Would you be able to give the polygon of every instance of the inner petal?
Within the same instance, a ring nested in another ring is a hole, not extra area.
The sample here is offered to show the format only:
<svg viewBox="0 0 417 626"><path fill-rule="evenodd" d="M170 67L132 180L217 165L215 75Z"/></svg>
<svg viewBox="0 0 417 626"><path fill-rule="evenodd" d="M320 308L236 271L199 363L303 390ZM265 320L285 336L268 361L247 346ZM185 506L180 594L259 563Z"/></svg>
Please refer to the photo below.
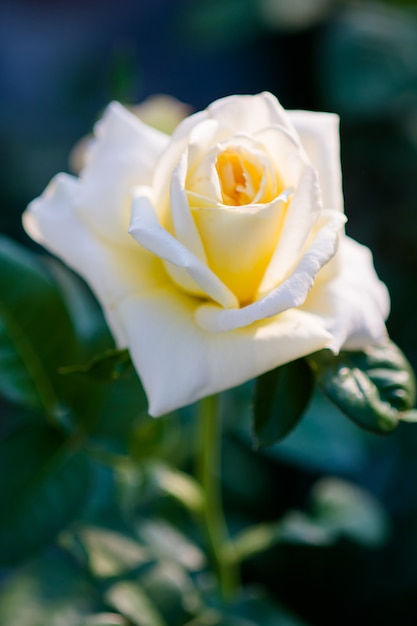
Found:
<svg viewBox="0 0 417 626"><path fill-rule="evenodd" d="M216 169L219 181L223 203L230 206L238 206L250 204L255 198L260 188L264 175L264 171L260 164L256 162L252 155L245 150L233 148L228 148L217 156L216 165Z"/></svg>
<svg viewBox="0 0 417 626"><path fill-rule="evenodd" d="M252 211L242 208L222 206L222 208L200 207L191 209L205 249L208 266L235 295L242 306L252 302L279 239L280 233L287 209L289 194L283 193L271 203L254 206Z"/></svg>

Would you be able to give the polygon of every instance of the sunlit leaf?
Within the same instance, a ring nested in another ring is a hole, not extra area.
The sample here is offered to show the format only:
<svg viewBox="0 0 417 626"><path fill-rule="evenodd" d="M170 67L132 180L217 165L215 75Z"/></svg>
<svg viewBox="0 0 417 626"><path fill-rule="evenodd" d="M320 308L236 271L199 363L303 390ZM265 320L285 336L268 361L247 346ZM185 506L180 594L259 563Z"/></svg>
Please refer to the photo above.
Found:
<svg viewBox="0 0 417 626"><path fill-rule="evenodd" d="M130 626L128 621L123 617L119 614L106 612L107 613L97 613L86 618L78 626Z"/></svg>
<svg viewBox="0 0 417 626"><path fill-rule="evenodd" d="M163 560L169 559L181 564L184 568L190 571L196 571L202 568L205 562L204 555L198 546L187 536L167 521L154 518L152 521L146 520L139 523L137 527L138 535L145 544L149 546L155 556Z"/></svg>
<svg viewBox="0 0 417 626"><path fill-rule="evenodd" d="M117 609L120 613L126 617L136 626L168 626L157 608L152 602L139 584L134 582L126 581L121 581L110 587L106 593L105 597L109 605Z"/></svg>
<svg viewBox="0 0 417 626"><path fill-rule="evenodd" d="M392 431L414 405L416 392L414 374L406 358L394 343L388 342L383 344L369 347L362 352L342 352L336 356L326 350L314 354L309 357L320 389L348 416L365 429L382 434Z"/></svg>
<svg viewBox="0 0 417 626"><path fill-rule="evenodd" d="M89 566L92 572L99 577L107 577L125 574L146 562L151 558L148 550L142 545L135 540L119 532L107 529L95 527L86 527L80 529L77 534L87 553Z"/></svg>
<svg viewBox="0 0 417 626"><path fill-rule="evenodd" d="M170 560L167 560L156 563L141 576L141 583L146 594L158 608L161 613L168 624L184 624L203 609L203 604L201 596L193 579L181 565Z"/></svg>
<svg viewBox="0 0 417 626"><path fill-rule="evenodd" d="M311 504L310 508L313 520L323 528L336 534L346 536L352 540L370 547L377 546L385 541L389 532L389 523L387 515L377 500L368 492L361 488L340 479L332 478L326 478L316 483L311 494Z"/></svg>
<svg viewBox="0 0 417 626"><path fill-rule="evenodd" d="M98 594L86 572L82 571L73 560L59 550L55 550L18 569L7 578L2 580L0 587L0 623L5 626L94 626L127 626L126 622L119 621L99 622L95 623L87 621L87 614L97 611Z"/></svg>

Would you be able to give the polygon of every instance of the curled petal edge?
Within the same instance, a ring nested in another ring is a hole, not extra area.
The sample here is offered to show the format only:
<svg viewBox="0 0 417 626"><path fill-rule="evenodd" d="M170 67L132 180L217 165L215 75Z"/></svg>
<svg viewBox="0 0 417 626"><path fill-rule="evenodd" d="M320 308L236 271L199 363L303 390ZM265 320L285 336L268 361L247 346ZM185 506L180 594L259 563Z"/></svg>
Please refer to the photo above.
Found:
<svg viewBox="0 0 417 626"><path fill-rule="evenodd" d="M290 277L260 300L240 309L223 309L215 305L202 305L196 311L195 315L197 324L204 330L211 332L226 332L245 327L263 319L272 317L289 309L301 306L305 301L317 274L336 252L339 232L347 220L344 215L331 211L324 211L320 219L322 225L313 241Z"/></svg>
<svg viewBox="0 0 417 626"><path fill-rule="evenodd" d="M132 217L129 232L140 245L160 258L166 261L186 270L189 275L202 290L206 294L223 307L238 307L237 298L207 266L174 237L160 225L149 198L144 195L140 195L133 200Z"/></svg>

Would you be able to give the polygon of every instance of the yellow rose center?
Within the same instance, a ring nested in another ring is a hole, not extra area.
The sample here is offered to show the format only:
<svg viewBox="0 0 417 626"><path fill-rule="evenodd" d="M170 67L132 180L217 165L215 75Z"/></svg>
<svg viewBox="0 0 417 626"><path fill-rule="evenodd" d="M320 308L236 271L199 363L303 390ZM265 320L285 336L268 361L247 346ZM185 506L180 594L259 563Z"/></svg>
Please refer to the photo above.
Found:
<svg viewBox="0 0 417 626"><path fill-rule="evenodd" d="M261 151L257 145L251 152L241 145L232 145L218 151L213 159L208 159L189 173L186 187L193 217L202 241L206 255L208 265L213 271L236 296L242 306L253 302L263 276L277 244L286 210L286 201L276 201L283 188L283 184L267 152Z"/></svg>
<svg viewBox="0 0 417 626"><path fill-rule="evenodd" d="M232 149L227 149L218 155L216 163L216 168L220 185L223 203L232 206L238 206L250 204L255 198L259 190L263 175L260 166L252 161L248 152L244 151L237 152Z"/></svg>

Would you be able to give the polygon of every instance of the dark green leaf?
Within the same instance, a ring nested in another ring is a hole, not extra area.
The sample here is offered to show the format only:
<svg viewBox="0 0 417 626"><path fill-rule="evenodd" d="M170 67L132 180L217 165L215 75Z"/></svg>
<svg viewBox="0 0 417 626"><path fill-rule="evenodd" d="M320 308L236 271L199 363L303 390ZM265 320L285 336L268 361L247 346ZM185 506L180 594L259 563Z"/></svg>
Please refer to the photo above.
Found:
<svg viewBox="0 0 417 626"><path fill-rule="evenodd" d="M227 620L221 624L225 626L306 626L308 625L295 615L291 613L288 609L276 604L260 588L254 588L247 590L246 594L242 594L232 608Z"/></svg>
<svg viewBox="0 0 417 626"><path fill-rule="evenodd" d="M113 350L113 341L96 302L84 284L63 266L50 259L45 263L37 256L5 238L0 238L0 288L3 296L0 305L0 396L15 404L43 416L66 432L77 430L101 436L121 436L125 439L136 418L146 412L147 401L142 386L132 366L127 351ZM88 373L63 376L61 370ZM90 364L80 368L72 365L84 361ZM92 358L96 352L102 353L102 357ZM110 381L103 386L102 380Z"/></svg>
<svg viewBox="0 0 417 626"><path fill-rule="evenodd" d="M258 378L255 385L253 414L254 418L254 431L256 442L260 445L270 445L284 438L297 424L301 418L309 402L313 388L313 378L307 365L302 359L282 366L264 374Z"/></svg>
<svg viewBox="0 0 417 626"><path fill-rule="evenodd" d="M71 365L60 368L59 372L62 374L77 374L86 375L94 380L107 381L115 380L123 376L133 368L128 349L120 350L114 349L110 349L95 357L85 365Z"/></svg>
<svg viewBox="0 0 417 626"><path fill-rule="evenodd" d="M0 501L2 505L0 520L0 563L10 564L24 559L47 545L82 509L90 489L91 469L90 463L83 453L69 446L61 434L49 428L36 427L27 427L19 430L0 443Z"/></svg>
<svg viewBox="0 0 417 626"><path fill-rule="evenodd" d="M354 475L366 466L370 449L385 444L379 439L375 439L370 433L358 428L355 423L344 418L343 412L316 387L312 399L298 428L293 431L280 445L263 449L262 454L273 459L279 459L309 471L332 474Z"/></svg>
<svg viewBox="0 0 417 626"><path fill-rule="evenodd" d="M81 362L91 359L91 354L101 354L107 350L114 348L114 342L105 320L103 313L95 297L85 282L65 265L53 257L42 256L42 264L46 267L56 286L59 291L72 322L79 345Z"/></svg>
<svg viewBox="0 0 417 626"><path fill-rule="evenodd" d="M75 356L72 325L58 291L47 273L34 255L5 238L0 238L0 289L2 296L0 306L0 394L10 401L26 408L38 410L54 419L56 411L60 409L60 400L56 388L57 370L59 366L74 360Z"/></svg>
<svg viewBox="0 0 417 626"><path fill-rule="evenodd" d="M341 410L363 428L378 433L387 433L394 429L402 418L406 420L410 409L414 406L416 392L414 374L406 358L392 341L376 346L371 346L362 352L342 352L336 356L326 350L311 355L308 359L315 373L319 387Z"/></svg>

